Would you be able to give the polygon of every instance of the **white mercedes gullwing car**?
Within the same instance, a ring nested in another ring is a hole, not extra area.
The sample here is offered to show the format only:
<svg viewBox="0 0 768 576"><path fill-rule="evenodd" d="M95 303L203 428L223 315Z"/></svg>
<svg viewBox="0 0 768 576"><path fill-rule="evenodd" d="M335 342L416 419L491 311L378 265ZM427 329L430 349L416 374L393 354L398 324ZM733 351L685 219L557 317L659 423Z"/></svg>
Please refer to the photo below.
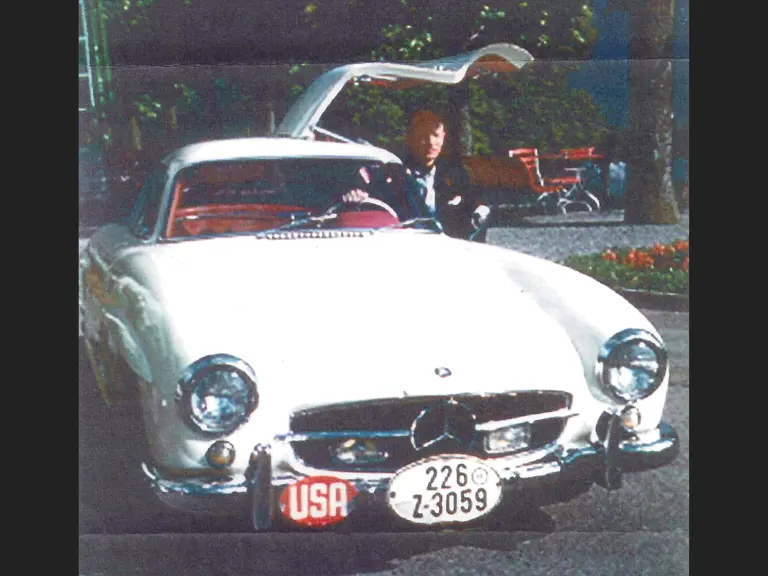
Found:
<svg viewBox="0 0 768 576"><path fill-rule="evenodd" d="M148 179L128 222L100 228L81 255L81 332L102 395L115 412L135 408L142 440L135 443L138 467L154 505L190 514L248 516L255 530L344 525L375 510L402 525L476 525L535 506L571 498L597 484L608 489L620 488L623 474L667 465L678 453L678 433L661 421L670 372L664 344L655 327L633 306L604 285L563 266L500 247L446 236L438 222L409 217L403 202L404 177L401 159L378 147L349 141L318 126L319 118L344 85L363 80L394 87L422 82L457 84L465 78L517 70L532 59L522 48L500 43L458 57L413 65L380 63L345 65L321 75L289 112L273 137L211 141L187 146L167 156ZM364 176L374 191L363 205L341 205L338 199Z"/></svg>

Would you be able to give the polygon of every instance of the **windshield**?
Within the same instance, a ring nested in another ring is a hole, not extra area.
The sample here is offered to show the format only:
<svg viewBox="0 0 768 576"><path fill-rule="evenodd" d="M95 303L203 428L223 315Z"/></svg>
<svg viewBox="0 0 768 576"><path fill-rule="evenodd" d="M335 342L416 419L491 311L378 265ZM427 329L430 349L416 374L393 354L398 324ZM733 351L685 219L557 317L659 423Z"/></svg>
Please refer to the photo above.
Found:
<svg viewBox="0 0 768 576"><path fill-rule="evenodd" d="M379 228L390 227L409 218L403 195L403 170L401 164L390 164L358 159L280 159L212 162L189 167L180 172L176 182L174 197L166 236L172 238L260 232L301 225L307 219L307 225L326 228ZM342 195L354 189L363 189L373 199L384 203L393 210L389 212L377 202L339 207ZM335 206L335 217L316 218Z"/></svg>

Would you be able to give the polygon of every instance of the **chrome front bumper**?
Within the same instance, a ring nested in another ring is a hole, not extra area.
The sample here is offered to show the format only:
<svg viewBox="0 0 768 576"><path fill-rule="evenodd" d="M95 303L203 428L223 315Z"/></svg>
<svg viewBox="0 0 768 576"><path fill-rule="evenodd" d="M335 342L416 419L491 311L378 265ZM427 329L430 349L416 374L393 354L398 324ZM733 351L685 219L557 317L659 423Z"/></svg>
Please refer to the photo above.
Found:
<svg viewBox="0 0 768 576"><path fill-rule="evenodd" d="M512 501L537 501L538 494L568 483L582 481L595 483L609 489L620 488L622 473L647 470L663 466L674 460L679 452L679 436L673 427L662 423L654 433L643 438L620 440L618 435L609 433L605 441L574 449L559 447L532 452L522 456L498 457L485 460L500 474L504 484L504 493L515 496ZM191 478L177 479L166 477L156 470L144 466L144 471L160 501L178 510L194 514L238 516L251 515L256 530L268 530L280 515L278 501L283 489L308 475L302 472L274 472L269 446L256 446L252 458L253 464L245 474L222 478ZM320 471L324 474L345 478L356 487L360 494L355 509L385 506L392 473L355 475Z"/></svg>

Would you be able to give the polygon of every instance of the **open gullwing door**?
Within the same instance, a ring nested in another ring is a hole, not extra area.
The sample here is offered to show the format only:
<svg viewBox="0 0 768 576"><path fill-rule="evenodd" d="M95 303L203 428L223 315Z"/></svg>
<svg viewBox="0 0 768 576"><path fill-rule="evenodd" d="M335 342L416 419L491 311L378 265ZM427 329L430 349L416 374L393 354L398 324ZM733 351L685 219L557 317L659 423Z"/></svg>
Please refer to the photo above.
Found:
<svg viewBox="0 0 768 576"><path fill-rule="evenodd" d="M317 78L290 109L275 132L277 136L297 138L311 138L320 118L343 88L350 83L366 82L395 89L403 89L427 83L454 85L459 83L465 78L477 78L488 74L514 72L533 60L532 56L522 48L511 44L499 43L455 56L412 64L377 62L350 64L332 69Z"/></svg>

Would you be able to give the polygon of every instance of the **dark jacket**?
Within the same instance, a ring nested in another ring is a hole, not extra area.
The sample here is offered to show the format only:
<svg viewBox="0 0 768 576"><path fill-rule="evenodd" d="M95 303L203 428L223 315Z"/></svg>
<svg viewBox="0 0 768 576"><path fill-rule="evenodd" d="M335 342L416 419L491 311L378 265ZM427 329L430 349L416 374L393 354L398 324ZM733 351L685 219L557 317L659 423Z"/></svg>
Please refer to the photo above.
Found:
<svg viewBox="0 0 768 576"><path fill-rule="evenodd" d="M435 179L434 183L435 193L436 215L442 224L446 233L451 236L466 239L475 231L471 223L472 214L479 205L489 205L488 200L482 191L472 187L468 170L461 164L445 158L438 158L435 164ZM404 164L407 171L427 171L425 167L409 156L404 159ZM417 193L412 190L406 190L417 210L423 210L420 215L426 215L426 208ZM484 234L482 238L476 240L484 241ZM458 196L461 200L456 202ZM408 179L406 175L406 184Z"/></svg>

